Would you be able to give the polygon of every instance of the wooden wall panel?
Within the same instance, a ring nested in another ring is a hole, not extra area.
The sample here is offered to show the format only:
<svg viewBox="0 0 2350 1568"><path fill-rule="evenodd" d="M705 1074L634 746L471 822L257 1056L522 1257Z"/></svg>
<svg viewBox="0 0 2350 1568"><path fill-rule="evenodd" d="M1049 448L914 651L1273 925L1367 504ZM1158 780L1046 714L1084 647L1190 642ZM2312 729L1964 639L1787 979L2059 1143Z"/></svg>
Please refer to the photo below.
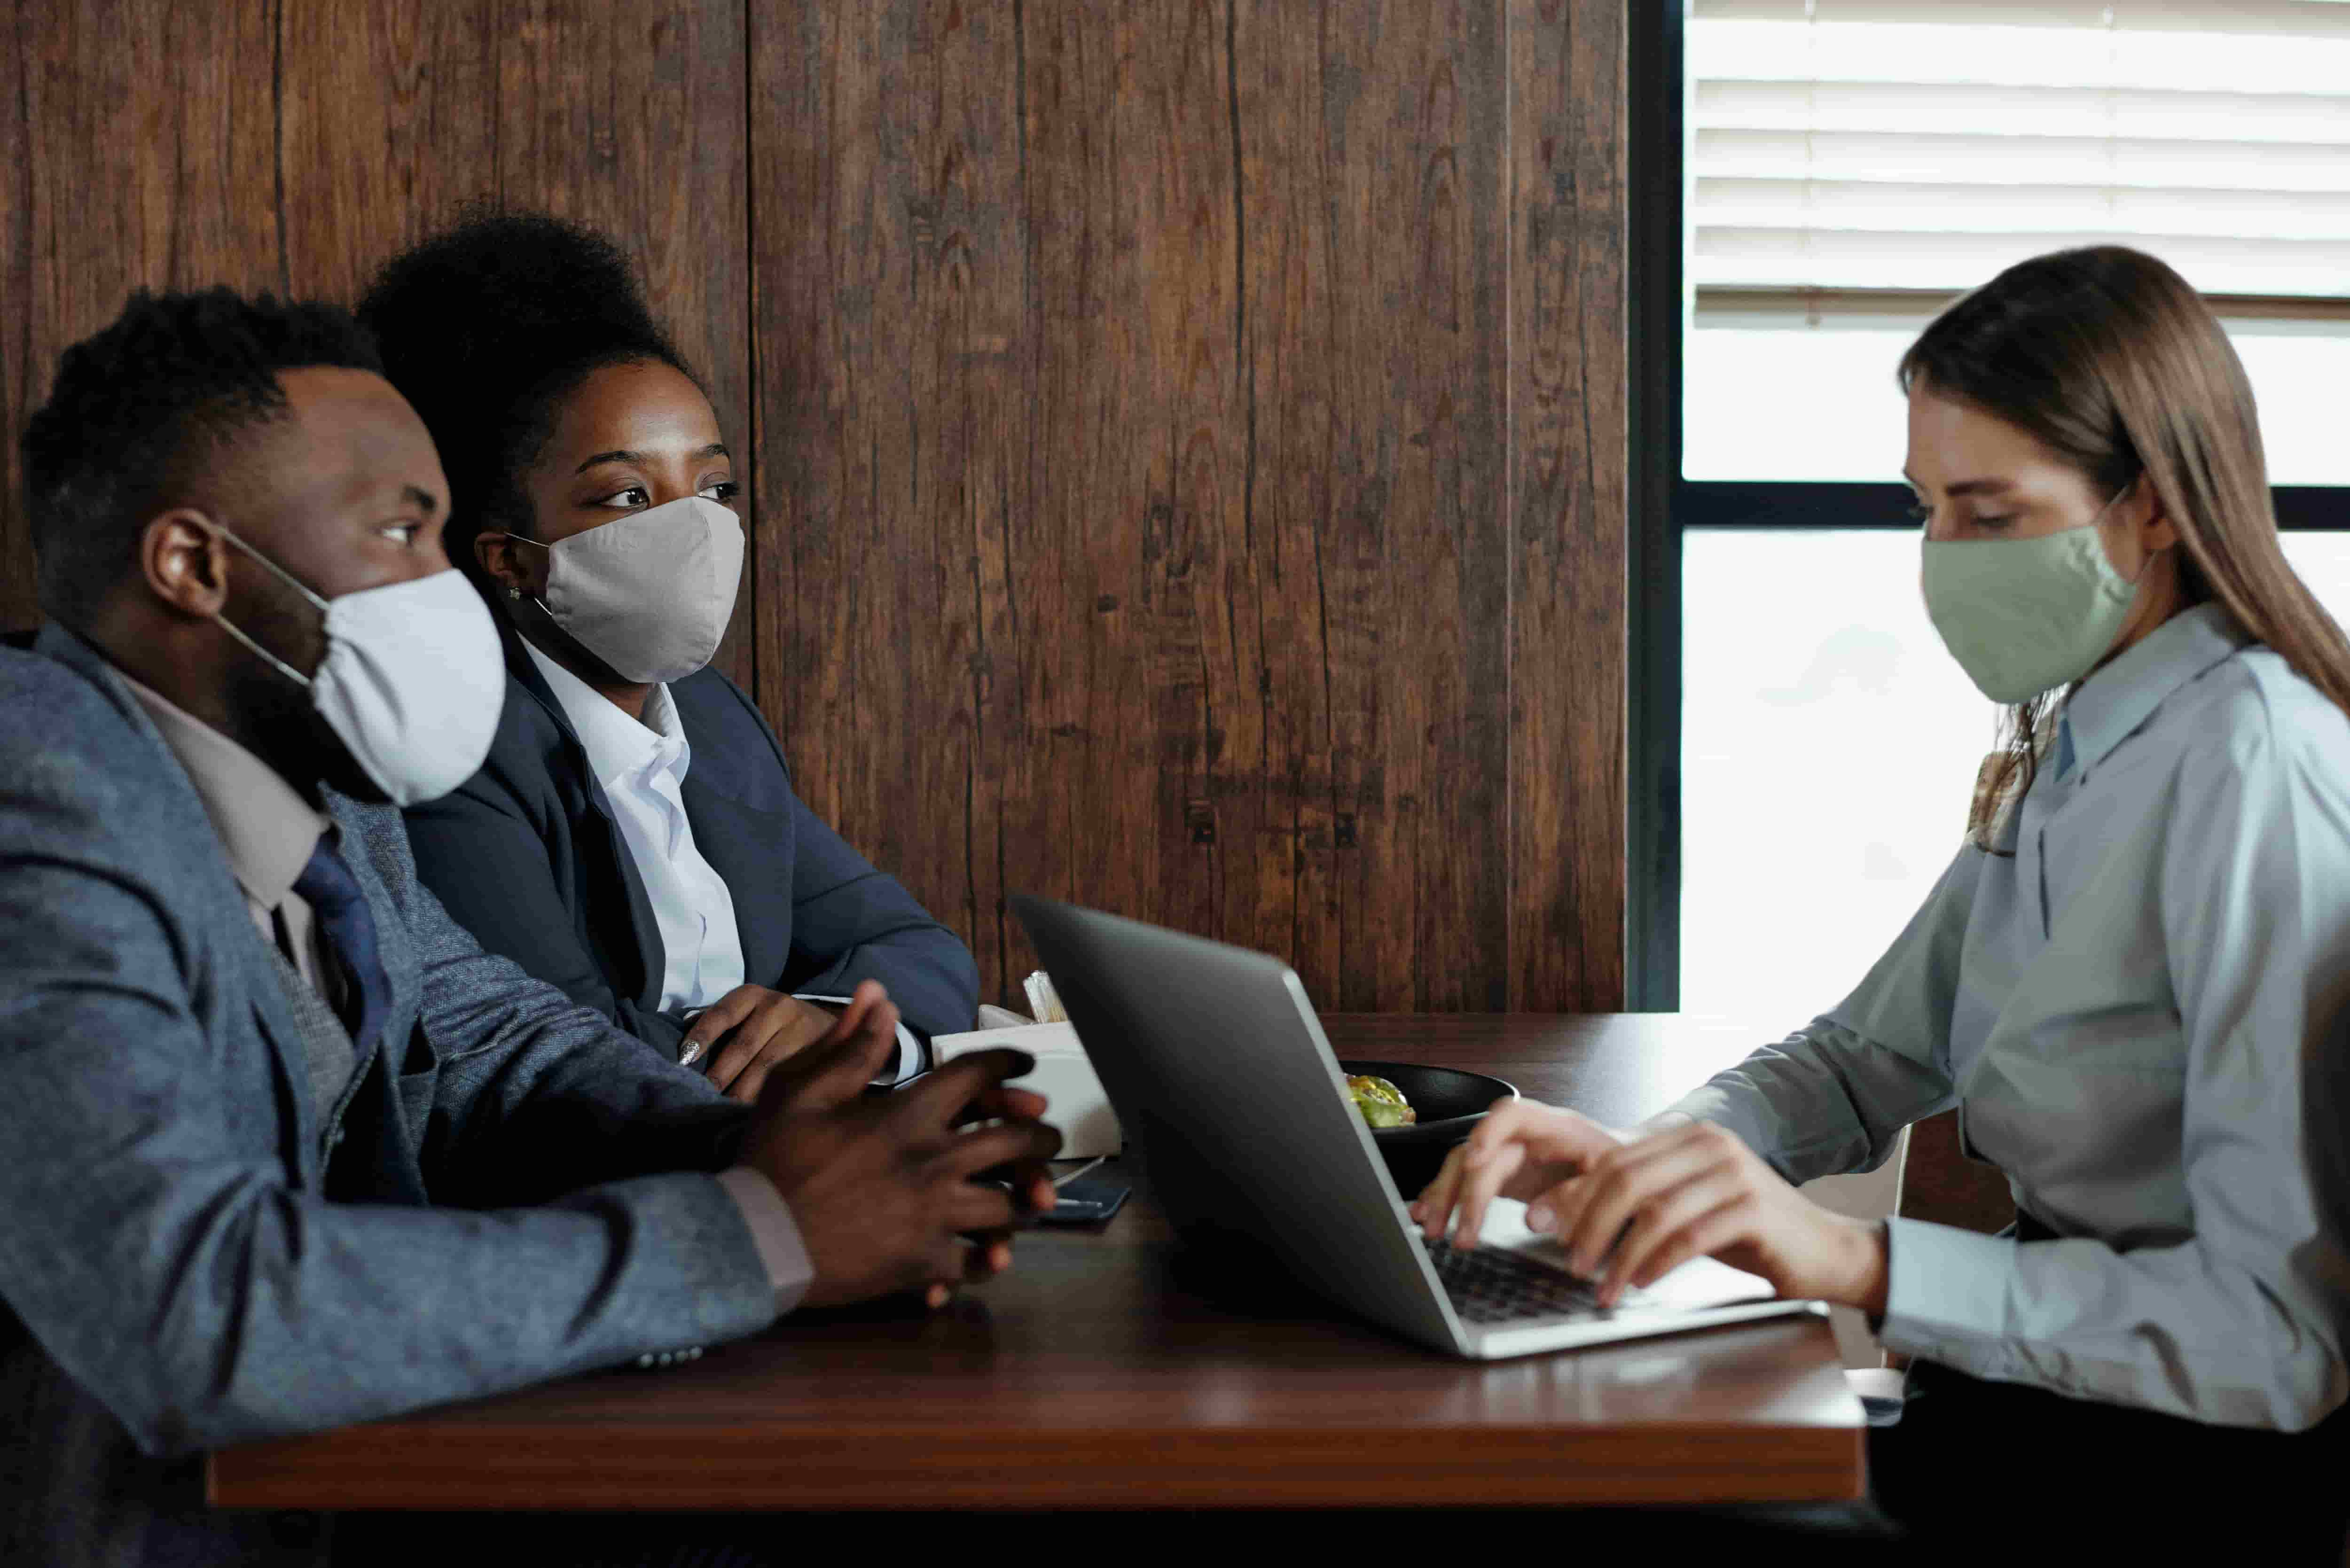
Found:
<svg viewBox="0 0 2350 1568"><path fill-rule="evenodd" d="M1614 1009L1624 998L1627 423L1624 394L1627 375L1625 8L1587 0L1513 0L1511 38L1513 289L1509 334L1513 536L1510 782L1512 819L1511 1007L1524 1009Z"/></svg>
<svg viewBox="0 0 2350 1568"><path fill-rule="evenodd" d="M1264 847L1243 861L1258 869L1258 909L1229 902L1227 930L1294 933L1293 959L1317 995L1352 1009L1498 1007L1504 991L1506 571L1502 354L1506 275L1501 17L1488 5L1341 5L1311 16L1278 5L1241 8L1235 40L1246 239L1242 310L1248 323L1253 550L1268 701L1231 727L1245 742L1234 769L1260 768Z"/></svg>
<svg viewBox="0 0 2350 1568"><path fill-rule="evenodd" d="M212 11L159 1L18 0L2 81L14 75L24 139L0 146L12 188L0 295L8 316L0 340L0 409L12 449L5 522L0 528L0 620L11 627L34 625L31 547L16 485L15 447L26 415L43 398L62 348L112 319L134 287L185 287L220 282L249 288L276 286L284 275L276 191L275 45L270 7L255 4Z"/></svg>
<svg viewBox="0 0 2350 1568"><path fill-rule="evenodd" d="M0 405L14 433L62 345L108 318L130 284L220 280L352 297L381 258L484 195L602 225L642 258L659 308L705 376L756 504L749 584L722 660L776 719L807 798L973 941L990 994L1004 994L1032 961L1003 903L1023 887L1085 899L1282 953L1326 1005L1383 1010L1618 1005L1623 925L1623 24L1604 0L1161 0L1118 8L1053 0L242 0L217 7L17 0L0 121L11 198L0 226ZM0 519L0 619L29 616L29 568L14 497Z"/></svg>
<svg viewBox="0 0 2350 1568"><path fill-rule="evenodd" d="M1504 369L1507 243L1504 18L1481 1L1329 5L1281 51L1263 47L1274 23L1296 15L1278 1L1245 10L1238 57L1258 73L1260 95L1243 95L1243 144L1266 177L1248 248L1251 269L1292 285L1251 298L1261 473L1275 484L1257 515L1267 561L1298 586L1294 609L1320 618L1321 663L1275 689L1267 720L1294 704L1310 714L1315 686L1327 705L1325 751L1276 770L1271 796L1304 792L1327 817L1299 824L1299 852L1328 878L1300 904L1298 968L1325 1003L1365 1012L1491 1010L1503 1006L1507 981L1508 517Z"/></svg>
<svg viewBox="0 0 2350 1568"><path fill-rule="evenodd" d="M30 296L33 171L29 133L23 115L33 72L22 5L13 3L0 12L0 632L26 628L37 624L28 524L19 499L23 495L18 436L38 393L31 340L37 314Z"/></svg>
<svg viewBox="0 0 2350 1568"><path fill-rule="evenodd" d="M280 14L280 167L285 213L287 286L298 294L355 303L383 260L457 216L465 202L495 194L498 11L492 0L286 0Z"/></svg>
<svg viewBox="0 0 2350 1568"><path fill-rule="evenodd" d="M983 751L975 739L981 704L1010 673L991 673L990 629L978 619L979 576L992 571L1002 606L1006 518L1025 515L1026 377L1017 196L1020 153L1014 36L993 6L949 20L942 8L810 4L763 10L753 38L754 184L761 549L758 642L769 654L759 695L784 738L801 794L960 930L972 932L971 815Z"/></svg>
<svg viewBox="0 0 2350 1568"><path fill-rule="evenodd" d="M1032 961L1002 901L1022 887L1074 898L1283 953L1326 1003L1358 1008L1493 1008L1509 995L1505 28L1489 6L1361 4L971 6L797 6L756 30L753 124L760 341L764 646L780 651L761 697L785 732L810 802L972 936L994 993Z"/></svg>

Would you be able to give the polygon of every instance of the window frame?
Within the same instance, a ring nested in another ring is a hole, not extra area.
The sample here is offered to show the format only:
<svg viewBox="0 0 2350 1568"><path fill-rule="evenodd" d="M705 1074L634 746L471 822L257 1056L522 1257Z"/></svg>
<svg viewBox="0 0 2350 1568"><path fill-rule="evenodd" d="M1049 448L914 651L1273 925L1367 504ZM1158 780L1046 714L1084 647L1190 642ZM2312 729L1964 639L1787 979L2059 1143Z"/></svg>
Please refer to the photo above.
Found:
<svg viewBox="0 0 2350 1568"><path fill-rule="evenodd" d="M1690 480L1683 477L1683 369L1693 303L1685 286L1688 202L1686 0L1630 7L1627 45L1630 263L1627 278L1631 359L1627 402L1629 441L1627 550L1627 591L1626 1008L1636 1012L1677 1012L1680 1002L1681 786L1683 700L1683 536L1686 529L1814 530L1824 526L1916 530L1907 487L1890 483ZM2273 487L2280 532L2350 532L2350 485L2287 485ZM2314 300L2314 308L2350 308L2338 301Z"/></svg>
<svg viewBox="0 0 2350 1568"><path fill-rule="evenodd" d="M1627 597L1625 1007L1635 1012L1677 1012L1679 1005L1681 859L1682 582L1680 505L1683 435L1682 376L1687 303L1684 298L1687 93L1685 0L1627 7L1628 210L1630 241L1627 285L1631 362L1627 392L1628 480L1627 545Z"/></svg>

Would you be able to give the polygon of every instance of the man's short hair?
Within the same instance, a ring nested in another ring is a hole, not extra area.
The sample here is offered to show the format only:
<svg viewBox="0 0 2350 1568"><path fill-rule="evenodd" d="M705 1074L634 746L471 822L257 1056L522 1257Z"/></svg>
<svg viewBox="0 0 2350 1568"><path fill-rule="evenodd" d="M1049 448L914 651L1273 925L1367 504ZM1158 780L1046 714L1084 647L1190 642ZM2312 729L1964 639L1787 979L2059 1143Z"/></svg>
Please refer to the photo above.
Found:
<svg viewBox="0 0 2350 1568"><path fill-rule="evenodd" d="M284 417L288 404L278 373L306 367L335 367L381 372L374 344L347 311L327 304L242 296L224 286L188 293L134 292L116 321L63 353L47 401L32 415L23 437L25 483L40 603L46 614L70 626L83 626L131 567L143 525L213 472L239 432Z"/></svg>

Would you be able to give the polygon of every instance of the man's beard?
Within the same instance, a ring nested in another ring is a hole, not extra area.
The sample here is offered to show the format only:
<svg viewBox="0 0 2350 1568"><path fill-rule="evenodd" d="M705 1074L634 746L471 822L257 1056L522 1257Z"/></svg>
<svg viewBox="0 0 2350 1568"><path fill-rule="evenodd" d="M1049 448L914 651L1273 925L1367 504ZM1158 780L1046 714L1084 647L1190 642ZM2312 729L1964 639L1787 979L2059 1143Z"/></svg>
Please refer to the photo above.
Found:
<svg viewBox="0 0 2350 1568"><path fill-rule="evenodd" d="M314 796L320 784L364 804L390 805L390 797L368 774L314 705L311 692L258 659L249 657L231 681L226 699L245 734L259 742L258 753L306 796Z"/></svg>
<svg viewBox="0 0 2350 1568"><path fill-rule="evenodd" d="M368 775L317 709L313 691L247 649L229 677L226 702L252 748L306 795L314 798L320 784L366 804L389 804L389 796ZM236 607L244 634L296 670L308 669L315 682L331 649L319 612L281 584L270 580Z"/></svg>

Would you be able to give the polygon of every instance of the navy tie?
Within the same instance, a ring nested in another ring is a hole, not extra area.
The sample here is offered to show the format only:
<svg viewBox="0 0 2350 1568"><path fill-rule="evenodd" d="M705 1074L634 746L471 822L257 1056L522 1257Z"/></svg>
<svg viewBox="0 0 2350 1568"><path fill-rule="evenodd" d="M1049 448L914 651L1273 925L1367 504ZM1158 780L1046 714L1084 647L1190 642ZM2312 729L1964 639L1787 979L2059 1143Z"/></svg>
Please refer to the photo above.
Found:
<svg viewBox="0 0 2350 1568"><path fill-rule="evenodd" d="M359 1059L363 1059L389 1009L390 984L380 959L372 913L350 869L327 836L322 836L307 866L294 885L294 891L309 903L328 947L342 965L348 983L341 1014Z"/></svg>

